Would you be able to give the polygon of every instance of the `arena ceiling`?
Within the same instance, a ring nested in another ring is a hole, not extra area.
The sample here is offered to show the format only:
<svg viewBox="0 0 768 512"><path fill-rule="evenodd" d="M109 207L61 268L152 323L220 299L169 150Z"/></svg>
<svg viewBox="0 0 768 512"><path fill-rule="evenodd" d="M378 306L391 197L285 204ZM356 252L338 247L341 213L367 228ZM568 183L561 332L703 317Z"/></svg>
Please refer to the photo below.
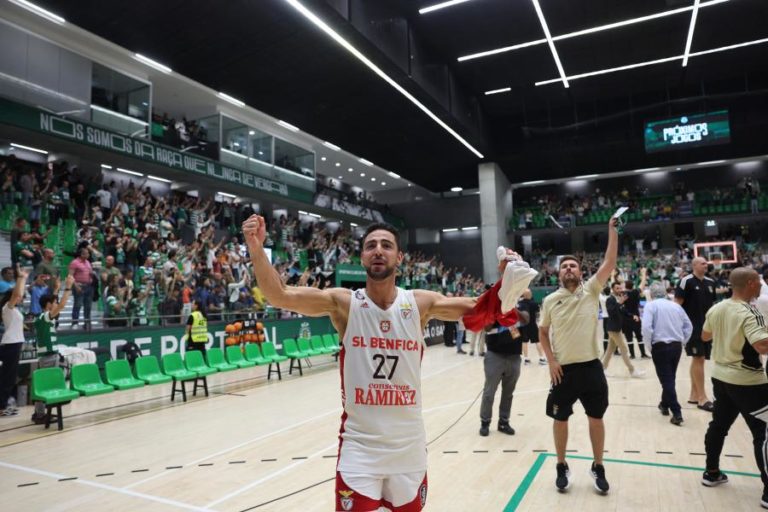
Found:
<svg viewBox="0 0 768 512"><path fill-rule="evenodd" d="M147 55L216 90L222 90L271 115L283 119L432 190L477 187L477 163L496 160L512 182L767 154L768 137L768 0L465 0L425 14L418 11L442 0L230 0L221 3L204 0L134 0L130 2L95 0L38 0L38 4L65 17L69 21L130 50ZM729 108L733 141L727 146L645 155L642 132L645 120ZM403 89L398 91L309 20L296 6L307 8ZM505 46L513 49L475 58L458 59ZM693 13L697 13L689 48L687 66L683 66ZM433 119L403 95L404 91L434 115ZM665 60L608 74L604 70ZM721 49L745 43L755 43L725 51ZM546 41L545 24L553 41Z"/></svg>

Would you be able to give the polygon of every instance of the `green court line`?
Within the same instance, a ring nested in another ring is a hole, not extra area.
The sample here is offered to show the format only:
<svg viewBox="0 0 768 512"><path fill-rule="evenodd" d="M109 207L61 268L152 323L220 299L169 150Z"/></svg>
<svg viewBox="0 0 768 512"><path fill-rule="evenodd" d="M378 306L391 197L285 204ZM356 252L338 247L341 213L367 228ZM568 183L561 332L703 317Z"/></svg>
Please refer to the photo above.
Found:
<svg viewBox="0 0 768 512"><path fill-rule="evenodd" d="M503 510L503 512L515 512L522 501L545 461L549 457L557 457L552 453L540 453ZM703 472L706 468L640 461L617 459L604 459L604 462L635 465L692 471ZM759 478L761 474L724 470L727 475L752 477ZM573 455L568 455L566 458L582 460L593 460L593 457Z"/></svg>

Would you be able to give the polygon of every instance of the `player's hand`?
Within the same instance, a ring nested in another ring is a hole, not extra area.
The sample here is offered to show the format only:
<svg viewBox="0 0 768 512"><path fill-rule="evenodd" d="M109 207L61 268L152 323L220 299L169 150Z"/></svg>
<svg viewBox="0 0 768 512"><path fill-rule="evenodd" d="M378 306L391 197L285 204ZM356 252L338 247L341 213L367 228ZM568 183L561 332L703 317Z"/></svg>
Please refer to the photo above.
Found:
<svg viewBox="0 0 768 512"><path fill-rule="evenodd" d="M558 362L554 361L549 361L549 368L551 377L551 381L554 386L559 385L562 381L563 373L562 366Z"/></svg>
<svg viewBox="0 0 768 512"><path fill-rule="evenodd" d="M612 217L609 220L609 231L610 229L610 228L617 229L618 225L618 218Z"/></svg>
<svg viewBox="0 0 768 512"><path fill-rule="evenodd" d="M68 274L65 280L65 289L71 289L74 283L74 277L72 274Z"/></svg>
<svg viewBox="0 0 768 512"><path fill-rule="evenodd" d="M242 224L242 228L245 239L249 247L258 248L263 248L263 244L266 238L266 220L261 216L255 214L250 217Z"/></svg>

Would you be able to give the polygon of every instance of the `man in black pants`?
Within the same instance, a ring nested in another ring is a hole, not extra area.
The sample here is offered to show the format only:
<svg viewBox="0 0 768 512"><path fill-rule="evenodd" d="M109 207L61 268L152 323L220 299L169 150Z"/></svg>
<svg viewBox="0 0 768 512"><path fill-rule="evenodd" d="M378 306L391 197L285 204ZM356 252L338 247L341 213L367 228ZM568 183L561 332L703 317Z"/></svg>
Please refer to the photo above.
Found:
<svg viewBox="0 0 768 512"><path fill-rule="evenodd" d="M732 297L712 307L707 314L701 335L702 340L706 342L712 341L712 357L714 361L712 378L715 401L712 420L705 436L706 467L701 484L711 487L726 483L729 479L719 468L719 460L728 431L740 413L744 418L752 434L756 462L759 469L763 485L761 504L762 508L768 508L768 476L766 472L766 420L768 416L768 378L764 372L759 354L768 354L768 331L763 315L749 302L758 296L760 291L760 276L752 269L741 267L731 271L730 280L733 292Z"/></svg>
<svg viewBox="0 0 768 512"><path fill-rule="evenodd" d="M622 329L626 339L631 359L635 359L635 352L634 348L633 337L637 339L637 343L639 347L641 358L648 358L643 342L639 309L641 297L641 292L645 289L646 274L646 270L644 267L641 271L641 283L637 290L634 287L634 283L630 280L625 281L626 299L623 305L625 310L630 316L624 319L622 325Z"/></svg>

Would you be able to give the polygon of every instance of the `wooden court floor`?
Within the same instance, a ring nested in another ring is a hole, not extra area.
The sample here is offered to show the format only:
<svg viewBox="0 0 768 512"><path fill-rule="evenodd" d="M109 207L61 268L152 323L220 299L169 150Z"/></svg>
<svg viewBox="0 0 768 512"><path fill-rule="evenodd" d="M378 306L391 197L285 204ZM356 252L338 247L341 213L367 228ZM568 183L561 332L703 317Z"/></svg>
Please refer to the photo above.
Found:
<svg viewBox="0 0 768 512"><path fill-rule="evenodd" d="M340 412L338 365L328 356L312 358L313 367L302 376L294 375L267 382L263 367L210 376L211 397L171 403L165 385L77 400L67 407L63 433L28 424L31 408L23 409L20 417L0 419L0 511L167 511L190 510L233 511L333 511L333 482ZM554 490L554 462L550 420L543 414L548 388L548 368L535 365L523 367L513 403L512 424L518 433L509 437L493 430L488 438L479 438L479 394L483 384L483 358L456 354L454 350L437 345L426 350L423 370L424 414L429 445L429 492L426 511L530 511L567 509L626 511L758 511L761 485L753 459L751 437L742 419L738 420L726 441L722 466L731 476L729 484L709 490L699 483L704 461L703 437L710 414L685 406L683 427L674 427L655 409L661 391L648 359L637 363L649 373L642 379L629 379L618 356L609 368L610 406L607 414L606 469L612 490L607 497L594 494L588 472L591 452L583 409L577 408L570 425L569 461L574 478L570 491L561 495ZM688 396L687 359L681 360L677 386L682 400Z"/></svg>

